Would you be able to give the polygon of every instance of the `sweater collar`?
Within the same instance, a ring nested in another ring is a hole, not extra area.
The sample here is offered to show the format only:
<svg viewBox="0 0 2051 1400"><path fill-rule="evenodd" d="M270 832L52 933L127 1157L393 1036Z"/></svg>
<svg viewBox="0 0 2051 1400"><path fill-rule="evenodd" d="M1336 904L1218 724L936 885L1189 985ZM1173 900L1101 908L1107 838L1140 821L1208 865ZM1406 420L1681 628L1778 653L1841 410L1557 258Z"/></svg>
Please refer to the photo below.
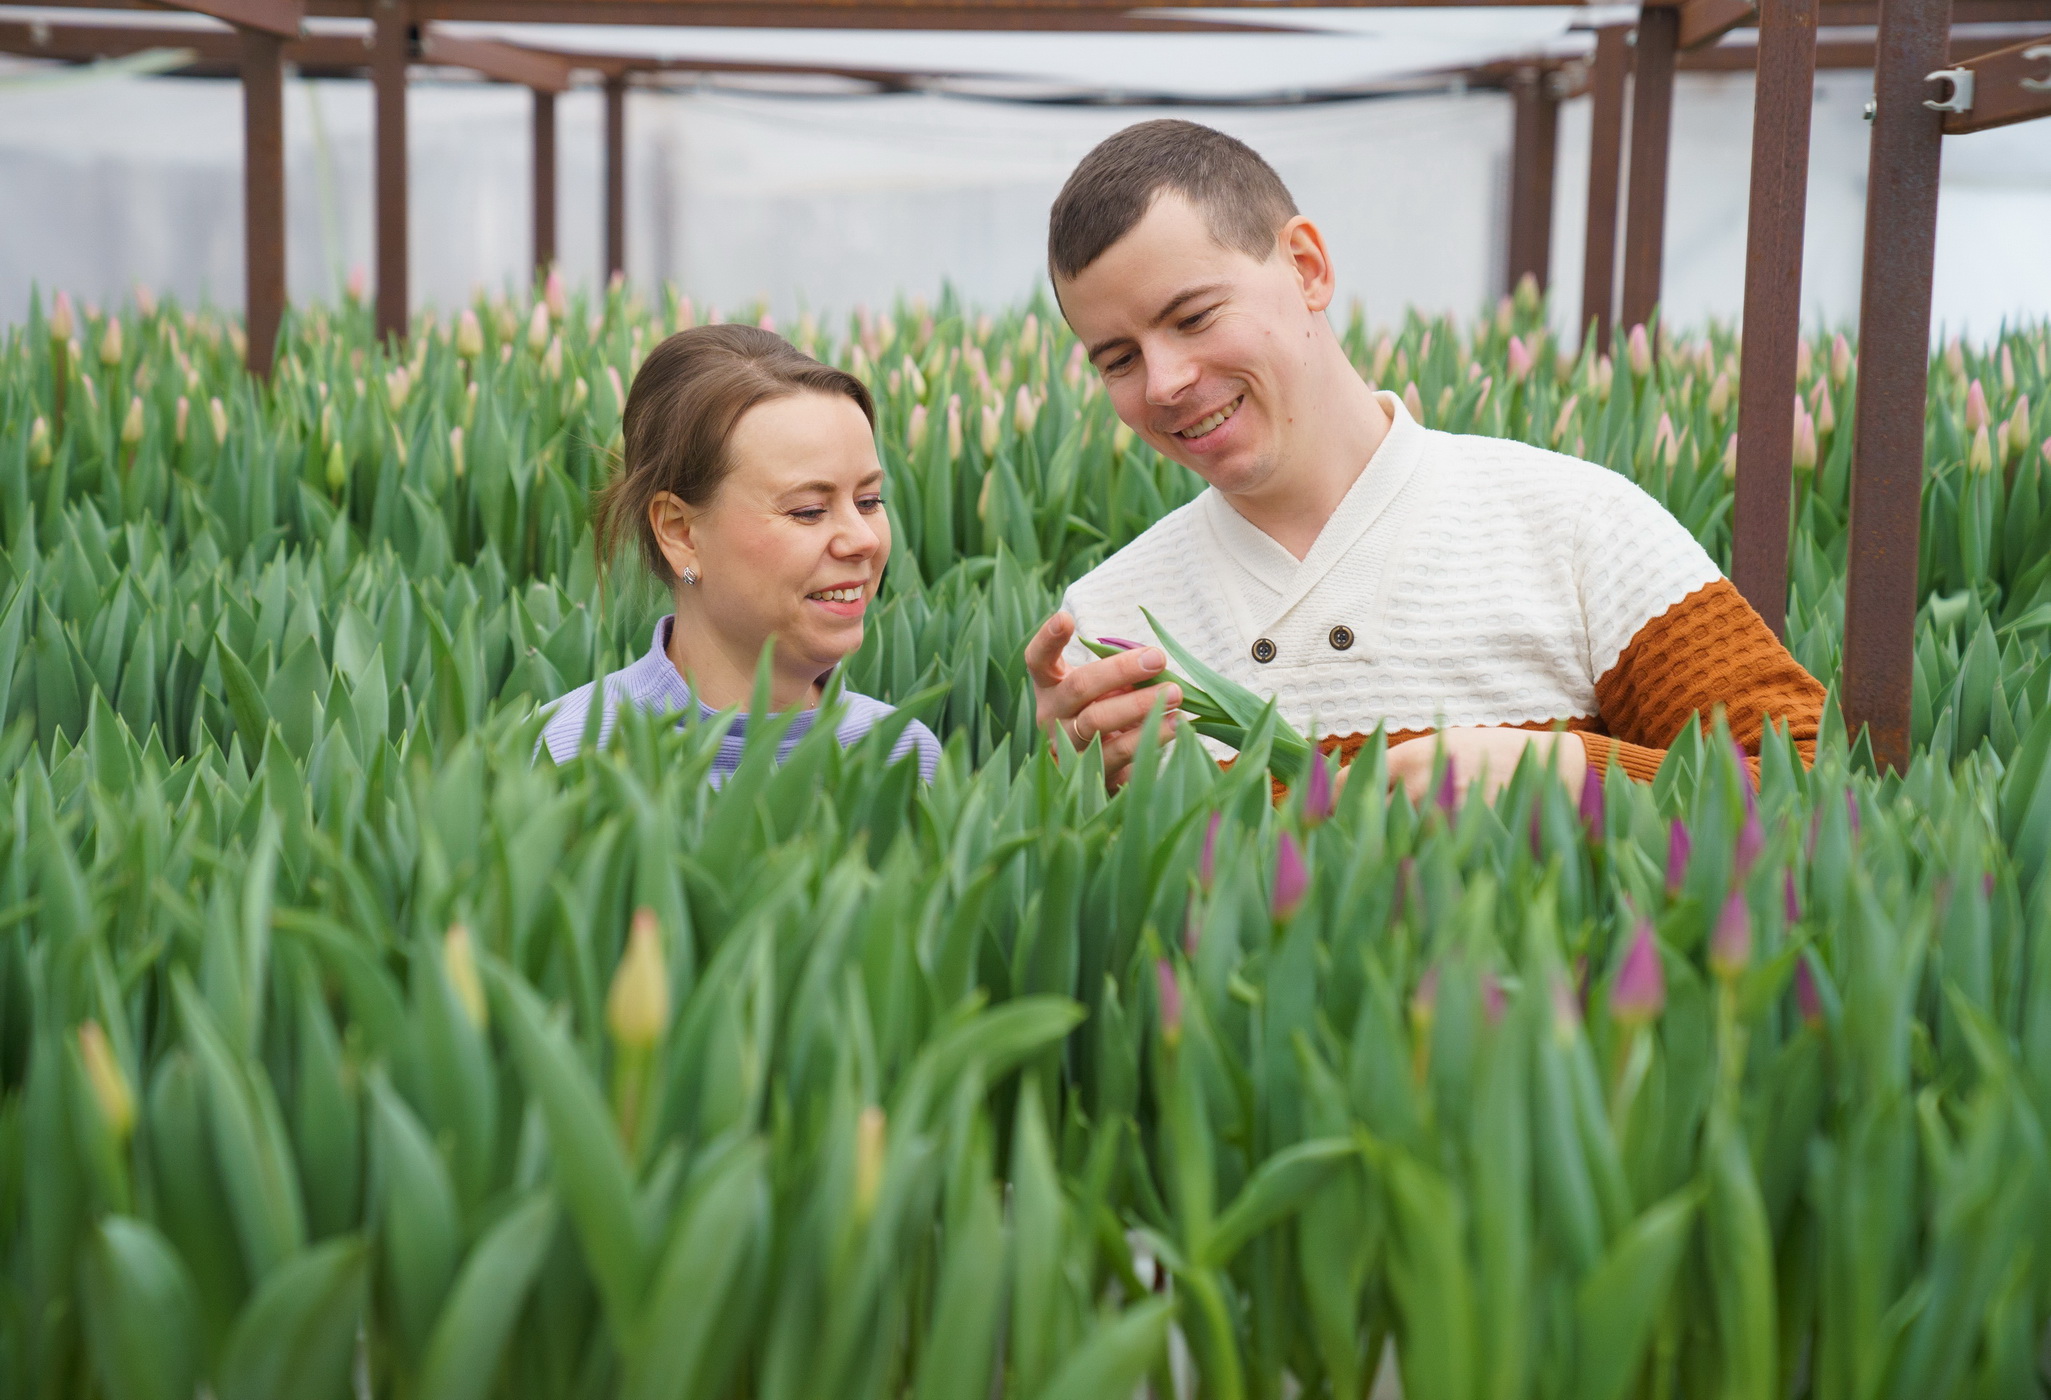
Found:
<svg viewBox="0 0 2051 1400"><path fill-rule="evenodd" d="M1414 473L1422 457L1429 432L1409 415L1399 395L1385 390L1377 393L1377 400L1390 416L1391 427L1367 464L1320 531L1307 555L1299 562L1283 546L1238 513L1215 487L1207 490L1200 499L1215 539L1232 559L1280 594L1271 617L1256 625L1263 628L1283 616L1308 594L1380 519Z"/></svg>

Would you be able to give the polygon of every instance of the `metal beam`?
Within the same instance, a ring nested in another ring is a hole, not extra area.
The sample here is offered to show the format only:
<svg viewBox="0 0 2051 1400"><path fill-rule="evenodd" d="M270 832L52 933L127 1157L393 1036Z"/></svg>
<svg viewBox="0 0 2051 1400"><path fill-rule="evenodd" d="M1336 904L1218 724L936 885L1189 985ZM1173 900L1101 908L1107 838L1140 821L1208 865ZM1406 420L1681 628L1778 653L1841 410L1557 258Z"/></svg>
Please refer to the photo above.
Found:
<svg viewBox="0 0 2051 1400"><path fill-rule="evenodd" d="M1758 11L1752 0L1686 0L1680 7L1679 49L1687 51L1713 43L1731 29L1754 22Z"/></svg>
<svg viewBox="0 0 2051 1400"><path fill-rule="evenodd" d="M164 8L203 14L235 25L246 30L253 30L288 39L301 37L306 12L304 0L174 0L166 0Z"/></svg>
<svg viewBox="0 0 2051 1400"><path fill-rule="evenodd" d="M1616 270L1616 236L1624 115L1624 92L1629 60L1626 26L1611 26L1596 30L1596 48L1590 76L1591 116L1590 158L1584 255L1582 306L1579 332L1584 337L1593 324L1598 347L1606 351L1611 342Z"/></svg>
<svg viewBox="0 0 2051 1400"><path fill-rule="evenodd" d="M1664 226L1674 73L1680 18L1676 7L1641 7L1635 43L1627 223L1622 300L1622 323L1627 327L1650 323L1661 298Z"/></svg>
<svg viewBox="0 0 2051 1400"><path fill-rule="evenodd" d="M372 58L375 123L375 154L376 330L379 338L405 337L409 325L407 71L412 43L411 20L405 0L374 0Z"/></svg>
<svg viewBox="0 0 2051 1400"><path fill-rule="evenodd" d="M267 379L273 366L277 336L286 296L282 40L274 33L246 27L240 31L242 89L244 106L245 311L247 368L258 377Z"/></svg>
<svg viewBox="0 0 2051 1400"><path fill-rule="evenodd" d="M2051 33L1956 64L1973 75L1973 95L1967 111L1946 113L1942 128L1947 135L1972 133L2051 115Z"/></svg>
<svg viewBox="0 0 2051 1400"><path fill-rule="evenodd" d="M533 113L532 137L533 253L535 277L542 278L557 260L557 135L555 93L536 88L532 93Z"/></svg>
<svg viewBox="0 0 2051 1400"><path fill-rule="evenodd" d="M1816 36L1816 0L1766 0L1760 16L1759 61L1754 100L1733 533L1733 581L1777 636L1785 636L1794 397L1796 393L1803 252Z"/></svg>
<svg viewBox="0 0 2051 1400"><path fill-rule="evenodd" d="M1854 434L1842 692L1844 717L1854 733L1868 727L1875 757L1882 765L1905 769L1910 755L1914 620L1917 602L1919 520L1924 463L1929 334L1943 116L1923 105L1933 92L1924 75L1945 66L1951 0L1882 0L1869 163L1859 335L1860 356Z"/></svg>
<svg viewBox="0 0 2051 1400"><path fill-rule="evenodd" d="M1549 282L1551 224L1553 213L1558 101L1551 88L1551 73L1533 65L1519 70L1512 80L1513 132L1510 173L1508 258L1506 287L1514 290L1526 275L1532 276L1542 291Z"/></svg>
<svg viewBox="0 0 2051 1400"><path fill-rule="evenodd" d="M1689 72L1744 72L1753 70L1757 62L1757 45L1748 42L1726 43L1679 55L1678 69ZM1825 38L1816 43L1816 69L1835 71L1853 70L1870 71L1876 66L1876 47L1872 42L1832 40ZM1950 47L1950 59L1955 64L1971 61L1996 50L2008 41L1974 36L1953 38Z"/></svg>
<svg viewBox="0 0 2051 1400"><path fill-rule="evenodd" d="M568 90L577 63L568 56L487 39L455 37L439 31L430 25L422 28L419 47L420 62L470 69L494 80L524 85L536 90L558 93Z"/></svg>
<svg viewBox="0 0 2051 1400"><path fill-rule="evenodd" d="M624 75L608 76L604 85L605 139L605 274L608 280L615 274L623 274L625 261L626 175L625 105L626 87Z"/></svg>

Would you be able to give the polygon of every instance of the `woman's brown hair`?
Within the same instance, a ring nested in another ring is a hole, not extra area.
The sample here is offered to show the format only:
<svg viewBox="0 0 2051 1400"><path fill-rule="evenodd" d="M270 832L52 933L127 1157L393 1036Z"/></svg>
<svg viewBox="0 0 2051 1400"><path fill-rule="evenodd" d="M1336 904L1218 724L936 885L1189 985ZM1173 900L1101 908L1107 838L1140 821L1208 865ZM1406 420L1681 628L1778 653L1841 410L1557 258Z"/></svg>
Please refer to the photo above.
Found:
<svg viewBox="0 0 2051 1400"><path fill-rule="evenodd" d="M695 509L709 505L729 470L728 441L741 418L758 404L804 391L847 396L857 404L874 427L875 413L871 394L856 377L811 358L773 332L737 323L694 327L669 336L650 353L634 377L623 414L621 460L608 484L595 495L593 514L598 559L603 567L629 535L638 541L647 567L667 586L676 581L649 522L649 506L658 493L670 492Z"/></svg>

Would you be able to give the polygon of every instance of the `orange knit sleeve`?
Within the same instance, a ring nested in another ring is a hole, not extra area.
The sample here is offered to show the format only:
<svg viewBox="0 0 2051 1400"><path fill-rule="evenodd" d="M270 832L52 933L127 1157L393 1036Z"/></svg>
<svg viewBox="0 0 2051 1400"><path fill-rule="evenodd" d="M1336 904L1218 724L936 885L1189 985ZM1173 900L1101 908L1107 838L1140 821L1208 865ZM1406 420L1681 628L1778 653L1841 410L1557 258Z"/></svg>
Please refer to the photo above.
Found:
<svg viewBox="0 0 2051 1400"><path fill-rule="evenodd" d="M1767 721L1784 726L1805 764L1812 761L1826 695L1825 688L1802 668L1730 581L1720 578L1683 598L1640 628L1614 664L1595 684L1604 734L1582 734L1590 764L1606 768L1612 757L1631 777L1650 781L1670 744L1688 722L1706 723L1721 706L1733 737L1752 757L1753 771Z"/></svg>

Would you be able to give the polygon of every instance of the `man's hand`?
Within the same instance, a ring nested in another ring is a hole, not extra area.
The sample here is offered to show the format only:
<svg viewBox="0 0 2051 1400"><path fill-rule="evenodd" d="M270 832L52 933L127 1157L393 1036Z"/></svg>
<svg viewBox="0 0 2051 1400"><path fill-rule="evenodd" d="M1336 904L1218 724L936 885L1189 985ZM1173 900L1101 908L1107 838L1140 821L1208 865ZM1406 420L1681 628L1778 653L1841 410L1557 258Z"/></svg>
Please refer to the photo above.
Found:
<svg viewBox="0 0 2051 1400"><path fill-rule="evenodd" d="M1167 656L1157 647L1143 647L1077 666L1069 666L1063 652L1076 633L1075 619L1059 611L1030 639L1023 654L1034 685L1037 723L1050 734L1058 724L1078 750L1087 747L1092 739L1100 739L1107 784L1115 789L1124 782L1141 738L1143 722L1163 695L1170 712L1163 720L1163 739L1173 733L1181 692L1173 683L1135 689L1165 670Z"/></svg>
<svg viewBox="0 0 2051 1400"><path fill-rule="evenodd" d="M1509 782L1525 750L1530 747L1541 766L1551 762L1571 794L1579 795L1587 766L1586 748L1577 734L1494 727L1457 727L1390 746L1387 758L1391 786L1405 789L1413 803L1421 804L1430 798L1438 744L1444 742L1456 792L1462 801L1477 783L1485 800L1493 800Z"/></svg>

